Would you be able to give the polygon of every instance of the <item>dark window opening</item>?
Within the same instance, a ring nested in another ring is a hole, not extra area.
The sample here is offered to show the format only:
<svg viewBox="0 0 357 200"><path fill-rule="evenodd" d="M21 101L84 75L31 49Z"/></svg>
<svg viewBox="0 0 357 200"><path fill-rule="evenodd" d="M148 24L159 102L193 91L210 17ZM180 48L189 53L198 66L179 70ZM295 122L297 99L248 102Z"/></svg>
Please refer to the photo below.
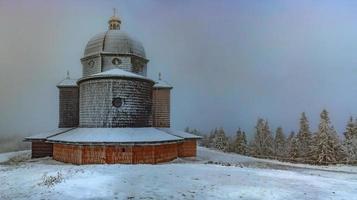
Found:
<svg viewBox="0 0 357 200"><path fill-rule="evenodd" d="M117 58L113 58L115 59L112 59L112 64L115 65L119 65L123 62L119 59Z"/></svg>
<svg viewBox="0 0 357 200"><path fill-rule="evenodd" d="M92 67L94 66L95 62L92 60L91 59L88 63L89 66Z"/></svg>
<svg viewBox="0 0 357 200"><path fill-rule="evenodd" d="M117 108L121 107L123 103L122 99L119 97L115 98L113 98L112 103L113 106Z"/></svg>

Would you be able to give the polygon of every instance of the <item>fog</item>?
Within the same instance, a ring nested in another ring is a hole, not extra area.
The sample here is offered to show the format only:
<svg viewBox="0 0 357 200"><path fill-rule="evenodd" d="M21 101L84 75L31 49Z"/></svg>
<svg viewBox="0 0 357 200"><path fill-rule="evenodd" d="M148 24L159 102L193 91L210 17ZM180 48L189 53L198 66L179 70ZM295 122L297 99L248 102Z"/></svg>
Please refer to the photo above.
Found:
<svg viewBox="0 0 357 200"><path fill-rule="evenodd" d="M112 14L112 8L117 7L122 20L122 28L144 44L147 56L150 61L148 65L149 77L156 78L159 72L163 73L163 78L174 86L172 94L172 127L179 129L189 126L207 131L215 127L223 126L229 134L233 134L239 126L251 135L258 116L267 119L273 129L281 125L287 133L297 129L300 113L305 111L310 120L312 129L316 130L320 111L326 107L334 125L341 134L350 115L357 116L357 1L271 1L249 0L243 1L229 0L215 1L203 0L191 1L187 0L179 1L150 0L138 1L83 1L52 1L0 0L0 136L29 135L56 128L58 121L58 92L55 85L65 77L68 69L72 78L79 78L81 74L80 59L83 55L84 48L88 40L97 33L107 30L107 21Z"/></svg>

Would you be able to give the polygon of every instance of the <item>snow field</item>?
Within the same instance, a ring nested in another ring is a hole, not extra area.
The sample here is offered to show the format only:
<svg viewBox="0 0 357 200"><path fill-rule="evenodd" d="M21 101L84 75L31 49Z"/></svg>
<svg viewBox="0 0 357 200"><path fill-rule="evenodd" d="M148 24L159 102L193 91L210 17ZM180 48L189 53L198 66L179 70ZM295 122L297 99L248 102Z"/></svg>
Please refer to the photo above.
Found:
<svg viewBox="0 0 357 200"><path fill-rule="evenodd" d="M258 159L232 154L228 154L202 148L198 148L198 161L179 161L172 163L153 165L86 165L78 166L60 163L49 158L26 161L15 165L0 165L0 199L203 199L263 199L267 200L278 199L309 199L313 200L320 199L345 199L352 200L357 198L357 172L343 170L339 171L340 167L334 166L333 171L317 168L307 168L303 166L287 166L285 170L267 168L260 164L254 167L254 163L265 162ZM63 177L62 181L51 186L44 185L44 177L55 177L58 173ZM208 160L234 163L241 162L244 167L226 166L211 164L205 164ZM268 168L275 163L270 161ZM0 153L0 159L5 156ZM354 170L356 167L347 167Z"/></svg>

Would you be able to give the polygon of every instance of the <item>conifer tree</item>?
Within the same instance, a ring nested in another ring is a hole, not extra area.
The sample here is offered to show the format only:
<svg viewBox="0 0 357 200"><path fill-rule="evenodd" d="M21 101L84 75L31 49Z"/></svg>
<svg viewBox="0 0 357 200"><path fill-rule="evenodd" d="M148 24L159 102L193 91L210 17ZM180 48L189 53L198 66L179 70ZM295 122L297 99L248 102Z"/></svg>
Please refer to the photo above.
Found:
<svg viewBox="0 0 357 200"><path fill-rule="evenodd" d="M223 129L224 128L219 128L221 129L216 130L216 134L215 132L213 140L214 142L214 147L219 150L223 151L227 151L228 149L228 138L227 138Z"/></svg>
<svg viewBox="0 0 357 200"><path fill-rule="evenodd" d="M317 134L315 135L313 148L312 149L312 153L313 153L312 157L316 164L323 164L336 163L341 160L343 159L344 155L343 149L338 139L337 133L331 125L327 110L323 110L321 114L320 115L320 121Z"/></svg>
<svg viewBox="0 0 357 200"><path fill-rule="evenodd" d="M345 139L343 143L343 145L346 151L348 161L356 161L357 159L357 122L354 122L352 116L346 126L346 132L344 133Z"/></svg>
<svg viewBox="0 0 357 200"><path fill-rule="evenodd" d="M271 156L273 153L273 138L267 121L265 121L262 119L258 119L256 127L255 126L256 130L255 135L251 143L251 153L252 155L263 156Z"/></svg>
<svg viewBox="0 0 357 200"><path fill-rule="evenodd" d="M264 120L260 118L259 118L255 127L255 134L253 139L250 144L250 154L254 156L258 155L262 155L263 136L262 131L263 133Z"/></svg>
<svg viewBox="0 0 357 200"><path fill-rule="evenodd" d="M283 157L285 153L286 143L286 139L284 134L283 131L282 127L278 127L276 131L274 142L274 152L275 156L282 157Z"/></svg>
<svg viewBox="0 0 357 200"><path fill-rule="evenodd" d="M353 117L351 116L347 124L346 128L346 132L344 134L346 139L348 140L352 138L356 133L355 134L356 129L355 124L353 121Z"/></svg>
<svg viewBox="0 0 357 200"><path fill-rule="evenodd" d="M273 136L270 130L270 128L268 124L268 121L265 121L263 131L263 136L265 140L264 141L263 150L264 154L268 156L272 156L274 151L274 141Z"/></svg>
<svg viewBox="0 0 357 200"><path fill-rule="evenodd" d="M295 161L299 156L299 143L297 137L293 137L292 139L291 137L290 145L288 151L288 155L290 160L294 160Z"/></svg>
<svg viewBox="0 0 357 200"><path fill-rule="evenodd" d="M293 131L291 131L287 139L287 142L290 142L295 136L295 132Z"/></svg>
<svg viewBox="0 0 357 200"><path fill-rule="evenodd" d="M241 138L242 137L241 142L242 140L242 143L241 154L246 155L248 154L248 145L246 135L246 134L243 130Z"/></svg>
<svg viewBox="0 0 357 200"><path fill-rule="evenodd" d="M308 120L304 112L301 114L300 123L300 127L298 132L297 135L299 155L299 157L301 157L304 159L309 159L309 153L311 152L312 138L312 134L311 134Z"/></svg>
<svg viewBox="0 0 357 200"><path fill-rule="evenodd" d="M292 130L286 140L285 152L284 156L289 157L290 157L290 151L292 147L292 143L294 138L295 138L295 132L293 131Z"/></svg>
<svg viewBox="0 0 357 200"><path fill-rule="evenodd" d="M243 155L247 154L247 144L245 132L243 131L239 128L237 132L236 137L233 143L232 144L232 150L237 153L239 154L243 154Z"/></svg>

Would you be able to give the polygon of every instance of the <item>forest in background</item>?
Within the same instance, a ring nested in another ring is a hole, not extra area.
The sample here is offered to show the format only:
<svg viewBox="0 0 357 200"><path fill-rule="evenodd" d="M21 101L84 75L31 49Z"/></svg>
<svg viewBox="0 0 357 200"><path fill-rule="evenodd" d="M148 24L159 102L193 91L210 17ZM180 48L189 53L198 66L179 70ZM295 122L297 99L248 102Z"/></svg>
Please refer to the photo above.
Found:
<svg viewBox="0 0 357 200"><path fill-rule="evenodd" d="M199 141L200 145L210 148L214 148L226 152L232 152L240 154L262 158L274 159L291 162L323 165L330 164L357 164L357 119L350 118L346 125L344 134L338 134L331 123L328 112L324 109L320 115L320 122L315 132L311 131L308 119L305 113L301 114L299 125L299 130L296 132L285 133L282 127L278 127L274 132L270 129L268 121L261 118L258 119L255 128L252 139L248 141L244 130L238 129L235 136L227 136L223 128L216 128L209 133L202 133L201 131L187 127L185 131L194 134L202 136L202 140ZM23 142L23 136L16 135L12 136L0 136L0 153L5 152L29 149L31 145L27 142Z"/></svg>
<svg viewBox="0 0 357 200"><path fill-rule="evenodd" d="M322 165L335 164L357 164L357 121L351 117L346 126L345 132L341 135L345 137L341 138L331 123L328 112L324 109L320 115L320 121L316 132L311 131L308 119L304 111L301 115L299 129L296 134L294 131L286 135L281 127L278 127L273 135L267 120L259 118L255 127L255 131L251 140L247 141L246 133L239 128L236 135L232 137L227 136L223 128L217 128L213 130L208 134L201 133L199 130L187 127L185 131L194 134L202 136L202 140L200 141L200 145L210 148L214 148L226 152L231 152L261 158L273 159L290 162Z"/></svg>

